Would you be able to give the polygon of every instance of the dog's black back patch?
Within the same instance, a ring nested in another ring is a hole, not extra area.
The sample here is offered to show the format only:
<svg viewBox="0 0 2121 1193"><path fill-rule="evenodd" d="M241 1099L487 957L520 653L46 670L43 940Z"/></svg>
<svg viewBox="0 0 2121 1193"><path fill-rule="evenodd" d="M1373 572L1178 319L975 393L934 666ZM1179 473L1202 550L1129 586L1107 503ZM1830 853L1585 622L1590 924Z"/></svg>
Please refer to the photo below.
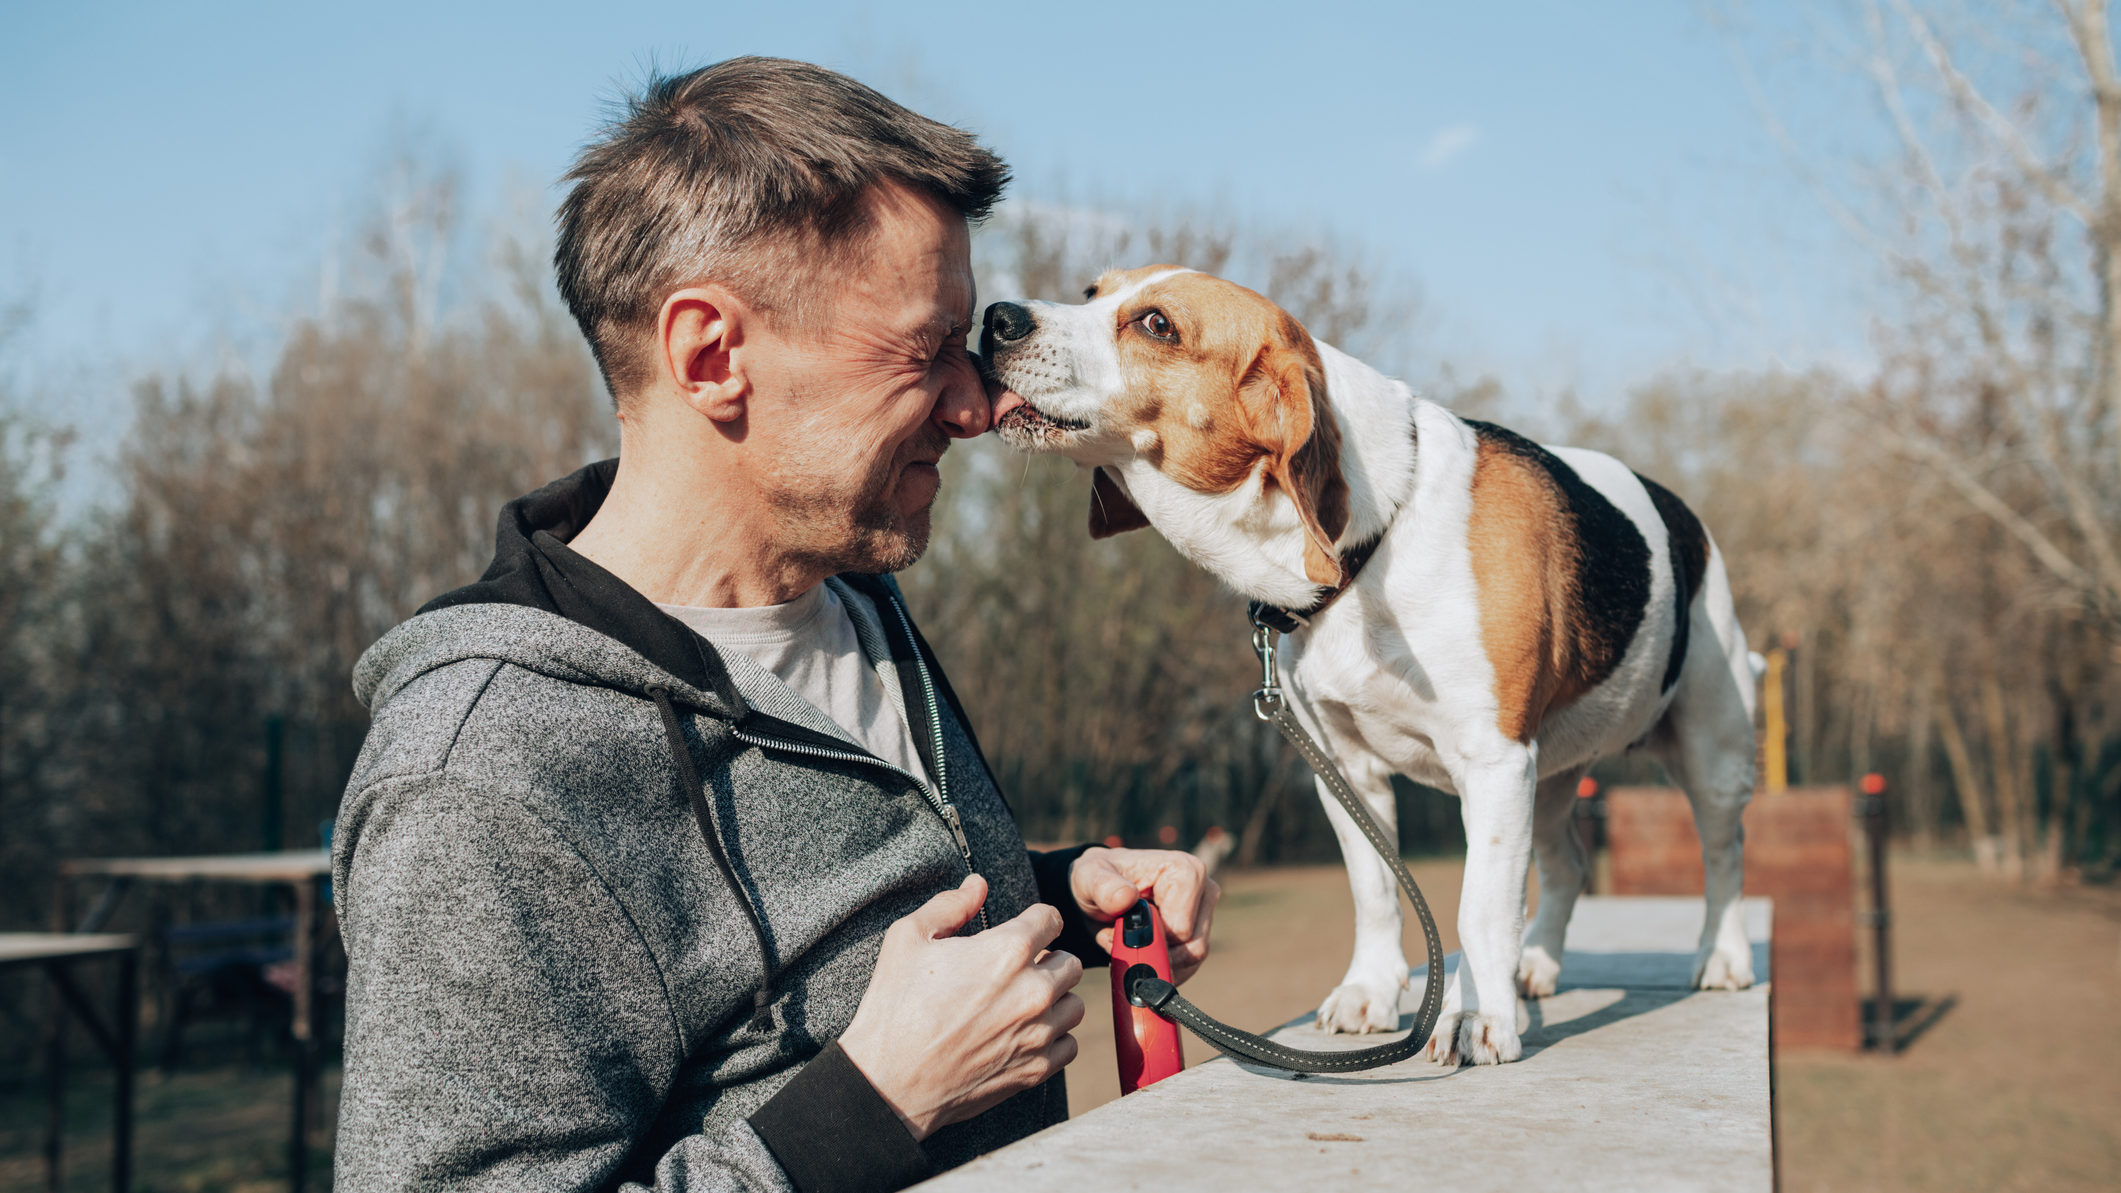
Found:
<svg viewBox="0 0 2121 1193"><path fill-rule="evenodd" d="M1650 586L1650 552L1646 540L1630 518L1553 453L1517 433L1490 423L1468 419L1467 423L1491 449L1503 451L1541 468L1555 484L1576 543L1573 584L1584 624L1577 628L1582 673L1575 678L1587 689L1603 681L1616 669L1646 615Z"/></svg>
<svg viewBox="0 0 2121 1193"><path fill-rule="evenodd" d="M1682 500L1662 486L1638 473L1637 478L1645 487L1666 527L1676 586L1677 619L1671 653L1661 690L1669 690L1677 681L1682 671L1689 642L1691 605L1702 584L1708 560L1708 541L1706 533L1698 519Z"/></svg>

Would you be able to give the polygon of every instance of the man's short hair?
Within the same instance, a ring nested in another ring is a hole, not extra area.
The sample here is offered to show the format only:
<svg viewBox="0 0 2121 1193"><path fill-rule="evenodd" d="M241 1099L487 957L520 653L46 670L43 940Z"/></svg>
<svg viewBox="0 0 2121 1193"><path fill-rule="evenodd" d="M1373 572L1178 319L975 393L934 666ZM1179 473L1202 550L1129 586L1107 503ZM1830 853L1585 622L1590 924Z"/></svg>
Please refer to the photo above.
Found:
<svg viewBox="0 0 2121 1193"><path fill-rule="evenodd" d="M574 183L559 210L555 263L561 295L582 329L616 401L645 383L654 371L650 335L663 302L674 289L710 280L726 286L779 325L815 325L819 271L862 247L870 222L866 196L877 183L894 182L928 193L974 222L987 215L1009 180L1007 166L969 133L921 116L846 76L805 62L744 56L676 76L654 76L596 141L584 148L565 180Z"/></svg>

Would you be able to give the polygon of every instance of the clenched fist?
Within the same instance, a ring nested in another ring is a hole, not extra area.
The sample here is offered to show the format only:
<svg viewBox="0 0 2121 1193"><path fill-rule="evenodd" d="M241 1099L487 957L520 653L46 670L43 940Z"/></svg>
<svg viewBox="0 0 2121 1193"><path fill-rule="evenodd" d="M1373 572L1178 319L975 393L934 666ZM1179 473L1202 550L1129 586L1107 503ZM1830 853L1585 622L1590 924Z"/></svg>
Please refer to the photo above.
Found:
<svg viewBox="0 0 2121 1193"><path fill-rule="evenodd" d="M1057 909L1037 903L1016 918L967 938L955 935L978 914L988 892L986 881L975 873L954 891L942 893L887 929L870 985L839 1044L919 1140L947 1124L971 1118L1014 1094L1044 1082L1074 1059L1078 1047L1070 1032L1084 1017L1084 1003L1071 992L1083 972L1077 957L1047 948L1063 927Z"/></svg>

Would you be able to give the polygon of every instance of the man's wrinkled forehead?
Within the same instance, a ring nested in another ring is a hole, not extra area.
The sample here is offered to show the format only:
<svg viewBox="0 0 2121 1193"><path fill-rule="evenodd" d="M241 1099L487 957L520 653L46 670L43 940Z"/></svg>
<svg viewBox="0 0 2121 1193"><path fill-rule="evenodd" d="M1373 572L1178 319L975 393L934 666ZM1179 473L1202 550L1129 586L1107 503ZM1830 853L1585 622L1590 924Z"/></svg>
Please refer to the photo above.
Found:
<svg viewBox="0 0 2121 1193"><path fill-rule="evenodd" d="M843 269L821 283L821 302L841 312L852 299L880 330L917 340L940 342L971 330L978 296L971 261L969 229L964 219L934 197L898 186L878 186L866 200L870 224Z"/></svg>

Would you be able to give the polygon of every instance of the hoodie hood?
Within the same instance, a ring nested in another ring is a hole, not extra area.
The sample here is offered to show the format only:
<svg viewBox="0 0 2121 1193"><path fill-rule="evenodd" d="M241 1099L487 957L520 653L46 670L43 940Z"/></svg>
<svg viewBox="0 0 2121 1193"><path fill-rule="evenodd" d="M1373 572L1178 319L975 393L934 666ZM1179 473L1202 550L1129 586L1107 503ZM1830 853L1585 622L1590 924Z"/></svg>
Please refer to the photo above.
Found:
<svg viewBox="0 0 2121 1193"><path fill-rule="evenodd" d="M627 583L566 545L589 523L608 496L620 463L615 457L586 466L504 506L497 521L495 557L479 581L431 600L420 613L473 604L510 604L552 612L624 644L681 681L698 688L733 694L727 671L715 651L684 624L664 613Z"/></svg>
<svg viewBox="0 0 2121 1193"><path fill-rule="evenodd" d="M394 628L364 653L353 671L354 694L374 712L422 676L466 660L481 659L502 662L569 683L608 688L649 700L652 688L666 688L682 704L722 720L739 721L750 711L739 696L686 682L621 642L556 613L524 605L500 602L447 607L419 614Z"/></svg>
<svg viewBox="0 0 2121 1193"><path fill-rule="evenodd" d="M505 505L498 516L494 557L478 581L435 598L368 650L354 669L356 694L371 710L421 673L469 657L495 658L571 681L621 689L642 697L659 685L693 708L727 719L739 719L749 710L713 647L619 578L566 545L588 524L609 494L619 460L596 462Z"/></svg>
<svg viewBox="0 0 2121 1193"><path fill-rule="evenodd" d="M423 674L469 659L493 659L570 682L622 691L645 700L668 700L701 714L810 746L845 750L851 743L753 706L714 646L619 578L567 546L607 499L620 462L612 458L585 467L505 505L498 518L494 558L478 581L435 598L367 650L355 666L354 692L372 713ZM935 678L941 697L969 732L969 722L930 648L908 620L905 635L887 635L892 662L904 669L918 659ZM838 578L882 607L900 599L890 578L849 572ZM917 743L931 742L934 728L924 704L915 700L907 709Z"/></svg>

